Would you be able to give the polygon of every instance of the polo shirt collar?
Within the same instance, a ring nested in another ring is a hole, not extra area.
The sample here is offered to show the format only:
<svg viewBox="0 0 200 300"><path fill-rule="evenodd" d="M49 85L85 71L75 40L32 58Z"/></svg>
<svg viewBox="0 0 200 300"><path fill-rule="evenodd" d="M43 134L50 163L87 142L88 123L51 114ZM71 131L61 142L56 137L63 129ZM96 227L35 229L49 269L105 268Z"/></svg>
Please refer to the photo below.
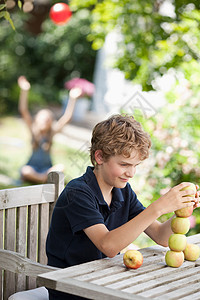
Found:
<svg viewBox="0 0 200 300"><path fill-rule="evenodd" d="M93 171L94 169L94 167L92 167L88 166L85 174L83 175L86 182L90 188L91 188L95 195L100 205L104 205L108 206L105 200L104 199L100 188L95 175ZM111 208L115 210L120 207L124 201L124 200L121 189L113 187L113 193L111 205Z"/></svg>

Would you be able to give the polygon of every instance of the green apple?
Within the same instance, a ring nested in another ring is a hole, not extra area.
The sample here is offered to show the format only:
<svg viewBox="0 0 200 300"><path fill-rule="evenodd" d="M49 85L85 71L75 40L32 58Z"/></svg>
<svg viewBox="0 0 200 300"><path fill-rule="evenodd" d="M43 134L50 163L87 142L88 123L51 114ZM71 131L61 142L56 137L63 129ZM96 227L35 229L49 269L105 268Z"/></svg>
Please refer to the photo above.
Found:
<svg viewBox="0 0 200 300"><path fill-rule="evenodd" d="M165 256L165 261L168 266L173 267L179 267L183 264L184 260L184 253L181 251L178 252L170 250L168 251L167 252Z"/></svg>
<svg viewBox="0 0 200 300"><path fill-rule="evenodd" d="M171 228L174 233L181 234L185 234L189 231L190 227L190 222L189 218L185 218L177 217L173 219L172 218L171 224Z"/></svg>
<svg viewBox="0 0 200 300"><path fill-rule="evenodd" d="M184 251L184 255L185 259L191 261L195 261L199 258L200 254L200 247L198 245L194 244L187 244L185 249Z"/></svg>
<svg viewBox="0 0 200 300"><path fill-rule="evenodd" d="M193 206L188 207L184 208L183 208L175 211L176 216L186 218L190 216L191 214L192 216L193 210ZM195 195L197 190L196 191L196 187L195 184L191 183L190 184L190 185L183 188L182 190L192 190L195 192L192 194L190 194L183 197L189 196L193 196Z"/></svg>
<svg viewBox="0 0 200 300"><path fill-rule="evenodd" d="M128 268L132 269L136 269L140 267L142 265L143 261L143 255L137 250L127 250L124 254L123 259L124 265Z"/></svg>
<svg viewBox="0 0 200 300"><path fill-rule="evenodd" d="M172 234L169 238L168 244L170 249L174 251L182 251L186 248L187 240L186 236L182 234Z"/></svg>

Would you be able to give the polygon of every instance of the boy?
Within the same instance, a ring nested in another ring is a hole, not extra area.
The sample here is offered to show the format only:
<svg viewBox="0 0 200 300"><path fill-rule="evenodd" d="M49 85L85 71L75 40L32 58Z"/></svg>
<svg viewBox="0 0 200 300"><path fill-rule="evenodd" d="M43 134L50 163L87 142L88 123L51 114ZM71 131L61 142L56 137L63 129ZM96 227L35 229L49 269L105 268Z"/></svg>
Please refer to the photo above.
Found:
<svg viewBox="0 0 200 300"><path fill-rule="evenodd" d="M47 248L48 264L54 266L62 268L106 257L114 257L124 248L136 239L143 231L157 243L164 246L168 246L168 239L172 232L170 227L171 219L162 224L155 219L166 213L172 212L183 207L192 206L197 207L198 198L185 196L193 191L181 191L182 188L189 185L189 183L182 183L174 187L167 193L154 202L145 209L130 186L128 180L134 176L137 167L142 161L148 157L151 144L150 138L148 134L144 132L140 124L131 116L114 115L108 119L97 124L94 128L91 143L90 156L93 167L88 167L86 173L82 176L69 182L61 194L57 202L55 207L47 240ZM50 290L49 292L50 300L60 299L85 299L82 298Z"/></svg>

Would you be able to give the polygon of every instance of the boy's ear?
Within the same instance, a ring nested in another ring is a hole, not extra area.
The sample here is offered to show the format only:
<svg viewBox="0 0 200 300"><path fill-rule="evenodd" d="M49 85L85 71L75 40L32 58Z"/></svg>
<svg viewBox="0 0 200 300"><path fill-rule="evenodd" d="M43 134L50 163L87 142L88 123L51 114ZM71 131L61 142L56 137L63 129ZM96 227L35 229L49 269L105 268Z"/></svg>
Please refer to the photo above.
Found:
<svg viewBox="0 0 200 300"><path fill-rule="evenodd" d="M95 159L97 164L99 165L103 163L103 155L102 150L96 150L95 153Z"/></svg>

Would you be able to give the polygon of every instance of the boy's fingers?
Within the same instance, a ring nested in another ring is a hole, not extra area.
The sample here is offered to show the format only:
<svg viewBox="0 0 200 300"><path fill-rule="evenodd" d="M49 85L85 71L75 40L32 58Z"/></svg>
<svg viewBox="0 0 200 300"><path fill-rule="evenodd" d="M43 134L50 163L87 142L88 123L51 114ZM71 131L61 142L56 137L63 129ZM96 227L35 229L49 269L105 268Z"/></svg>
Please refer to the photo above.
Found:
<svg viewBox="0 0 200 300"><path fill-rule="evenodd" d="M180 189L188 187L190 187L192 183L190 182L182 182L176 186Z"/></svg>
<svg viewBox="0 0 200 300"><path fill-rule="evenodd" d="M194 195L195 197L196 193L196 192L193 191L195 190L188 190L190 189L181 191L181 193L183 197L188 196L193 196Z"/></svg>

